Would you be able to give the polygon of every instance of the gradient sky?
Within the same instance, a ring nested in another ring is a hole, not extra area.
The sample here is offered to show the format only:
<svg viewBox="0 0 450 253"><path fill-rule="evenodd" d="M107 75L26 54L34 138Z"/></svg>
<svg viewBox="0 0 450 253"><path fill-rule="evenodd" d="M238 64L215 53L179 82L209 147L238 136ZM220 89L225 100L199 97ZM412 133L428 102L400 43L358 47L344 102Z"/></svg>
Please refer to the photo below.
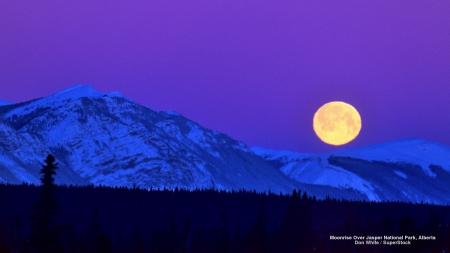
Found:
<svg viewBox="0 0 450 253"><path fill-rule="evenodd" d="M118 91L139 103L160 110L174 110L205 127L222 132L249 145L308 153L318 153L406 138L421 138L450 145L450 0L424 1L407 0L347 1L270 1L262 0L236 1L175 1L121 0L99 1L94 0L60 1L53 0L33 1L0 1L0 99L19 102L48 95L75 84L90 84L101 92ZM360 112L362 119L362 131L355 141L341 147L328 146L317 138L312 127L312 119L315 112L322 104L333 100L344 101L351 104Z"/></svg>

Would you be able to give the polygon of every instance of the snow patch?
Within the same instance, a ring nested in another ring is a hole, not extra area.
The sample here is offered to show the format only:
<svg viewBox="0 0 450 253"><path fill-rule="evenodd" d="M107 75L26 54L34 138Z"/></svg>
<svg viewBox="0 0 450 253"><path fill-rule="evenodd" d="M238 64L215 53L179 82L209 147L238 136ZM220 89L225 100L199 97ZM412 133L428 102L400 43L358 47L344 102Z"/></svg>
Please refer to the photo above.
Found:
<svg viewBox="0 0 450 253"><path fill-rule="evenodd" d="M314 159L307 159L295 162L291 162L281 167L280 170L285 174L299 182L318 185L325 185L335 187L335 188L354 189L364 194L371 200L379 201L380 199L378 195L374 193L374 187L368 182L359 176L340 167L328 164L328 160L324 157L317 157Z"/></svg>
<svg viewBox="0 0 450 253"><path fill-rule="evenodd" d="M404 173L400 171L394 170L393 172L404 179L407 179L406 173L405 175Z"/></svg>
<svg viewBox="0 0 450 253"><path fill-rule="evenodd" d="M181 116L181 114L175 111L169 110L164 111L166 114L176 116Z"/></svg>
<svg viewBox="0 0 450 253"><path fill-rule="evenodd" d="M208 144L209 139L205 134L200 128L199 126L191 122L188 122L188 126L192 129L191 130L187 136L187 138L196 144L205 149L212 155L215 157L220 158L220 154L216 151L214 151L209 143Z"/></svg>
<svg viewBox="0 0 450 253"><path fill-rule="evenodd" d="M317 155L310 154L296 153L291 151L285 150L275 150L262 148L262 147L255 146L250 148L255 154L262 157L267 160L279 160L285 163L303 160L303 159L308 158L316 157Z"/></svg>
<svg viewBox="0 0 450 253"><path fill-rule="evenodd" d="M240 142L237 142L237 144L232 146L233 148L249 153L253 153L251 149L247 147L244 143Z"/></svg>
<svg viewBox="0 0 450 253"><path fill-rule="evenodd" d="M0 98L0 106L13 104L15 103L5 100L1 100Z"/></svg>
<svg viewBox="0 0 450 253"><path fill-rule="evenodd" d="M165 121L159 122L155 125L163 129L169 135L174 137L181 141L182 139L183 141L183 137L177 124L175 124L175 122L171 120L167 120Z"/></svg>
<svg viewBox="0 0 450 253"><path fill-rule="evenodd" d="M121 92L115 91L116 92L112 92L102 93L107 95L109 96L118 97L120 97L125 98Z"/></svg>
<svg viewBox="0 0 450 253"><path fill-rule="evenodd" d="M105 94L103 94L97 91L90 85L86 85L84 86L80 84L78 84L53 94L47 98L51 98L55 99L56 98L62 100L71 99L75 100L80 98L83 97L100 97Z"/></svg>
<svg viewBox="0 0 450 253"><path fill-rule="evenodd" d="M124 98L124 97L121 93L117 91L111 92L107 92L103 93L96 90L90 85L84 85L78 84L73 86L72 86L63 90L46 97L46 100L50 100L54 99L59 100L66 100L70 99L72 100L76 100L83 97L95 98L99 98L104 96L119 97Z"/></svg>

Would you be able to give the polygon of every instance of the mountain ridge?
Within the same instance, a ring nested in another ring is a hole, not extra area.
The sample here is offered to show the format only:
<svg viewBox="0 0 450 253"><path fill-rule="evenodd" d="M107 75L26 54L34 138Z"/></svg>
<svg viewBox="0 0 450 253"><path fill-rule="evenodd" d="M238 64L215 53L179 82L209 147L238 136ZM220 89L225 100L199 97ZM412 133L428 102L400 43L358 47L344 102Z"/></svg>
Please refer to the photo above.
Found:
<svg viewBox="0 0 450 253"><path fill-rule="evenodd" d="M381 143L362 147L320 154L303 154L285 151L266 150L260 147L252 147L253 151L281 170L285 174L299 182L322 185L327 185L344 189L354 189L366 195L369 200L381 201L386 200L394 200L418 202L422 201L439 204L450 204L450 199L446 194L450 189L447 183L450 178L450 148L440 143L414 138Z"/></svg>

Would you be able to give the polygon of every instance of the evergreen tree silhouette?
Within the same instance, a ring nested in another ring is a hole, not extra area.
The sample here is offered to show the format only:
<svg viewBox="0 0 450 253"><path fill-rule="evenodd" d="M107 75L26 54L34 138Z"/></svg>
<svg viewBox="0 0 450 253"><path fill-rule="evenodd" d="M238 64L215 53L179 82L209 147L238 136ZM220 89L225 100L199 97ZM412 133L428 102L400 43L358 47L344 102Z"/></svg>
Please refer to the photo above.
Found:
<svg viewBox="0 0 450 253"><path fill-rule="evenodd" d="M241 226L239 221L236 225L234 232L232 243L232 252L236 252L237 253L242 251L243 241L241 234Z"/></svg>
<svg viewBox="0 0 450 253"><path fill-rule="evenodd" d="M64 249L66 249L65 253L78 253L77 246L78 241L76 240L78 239L74 228L70 225L69 224L68 218L67 217L65 223L62 227L62 230L60 236L60 243Z"/></svg>
<svg viewBox="0 0 450 253"><path fill-rule="evenodd" d="M151 246L151 252L179 252L181 247L181 242L178 236L178 229L176 225L174 215L172 210L169 210L168 217L168 221L166 225L159 231L154 231L153 233L150 248Z"/></svg>
<svg viewBox="0 0 450 253"><path fill-rule="evenodd" d="M40 195L38 200L32 207L33 211L29 219L31 222L31 233L28 242L29 252L43 253L54 252L61 252L61 247L59 241L60 227L55 218L59 215L60 206L57 197L55 196L56 186L54 183L53 175L56 174L57 164L54 157L50 154L45 158L45 163L42 167L40 174L42 173L40 189Z"/></svg>
<svg viewBox="0 0 450 253"><path fill-rule="evenodd" d="M0 252L11 252L7 244L6 237L5 229L4 225L4 221L3 216L0 220Z"/></svg>
<svg viewBox="0 0 450 253"><path fill-rule="evenodd" d="M430 245L428 245L431 250L431 252L447 252L444 247L445 243L449 244L447 243L449 242L445 240L445 219L444 212L440 215L432 211L430 211L428 222L425 228L425 233L423 233L429 235L433 235L436 237L436 241L434 242Z"/></svg>
<svg viewBox="0 0 450 253"><path fill-rule="evenodd" d="M142 224L138 225L139 226L134 227L127 241L128 241L128 246L126 247L126 251L128 252L139 253L143 253L144 251L144 242L143 238L144 230L143 221Z"/></svg>
<svg viewBox="0 0 450 253"><path fill-rule="evenodd" d="M193 230L192 235L189 246L189 252L203 253L207 253L208 251L207 246L208 240L207 231L204 225L201 228L197 228Z"/></svg>
<svg viewBox="0 0 450 253"><path fill-rule="evenodd" d="M220 218L219 230L218 231L219 247L218 252L223 253L225 253L230 252L231 244L230 232L227 217L226 210L222 210L222 212Z"/></svg>
<svg viewBox="0 0 450 253"><path fill-rule="evenodd" d="M300 217L301 205L301 201L300 192L298 192L294 189L291 197L283 220L281 225L274 231L273 240L272 251L275 251L277 249L281 252L301 252L302 228L302 222Z"/></svg>
<svg viewBox="0 0 450 253"><path fill-rule="evenodd" d="M23 246L23 240L22 233L23 231L21 222L18 216L16 216L13 221L10 235L10 239L11 247L10 252L19 252L22 250Z"/></svg>
<svg viewBox="0 0 450 253"><path fill-rule="evenodd" d="M310 214L309 207L310 197L308 196L306 191L304 191L301 200L301 208L299 217L301 226L300 237L299 241L301 242L301 247L303 250L303 252L309 252L313 251L313 244L314 238L317 236L314 234L313 227L313 220L311 215ZM300 195L300 191L298 194Z"/></svg>
<svg viewBox="0 0 450 253"><path fill-rule="evenodd" d="M186 216L185 219L184 226L182 231L181 246L181 252L183 253L187 252L188 241L189 237L190 221L190 220L189 216Z"/></svg>
<svg viewBox="0 0 450 253"><path fill-rule="evenodd" d="M92 216L89 218L87 231L85 237L85 245L89 253L108 253L112 252L112 242L111 238L105 235L100 218L99 212L97 207L95 207Z"/></svg>
<svg viewBox="0 0 450 253"><path fill-rule="evenodd" d="M262 198L260 202L258 211L256 217L255 222L254 220L253 225L249 230L247 237L247 245L245 245L251 249L251 251L264 253L268 251L268 242L269 238L268 225L268 216L264 209L264 198Z"/></svg>

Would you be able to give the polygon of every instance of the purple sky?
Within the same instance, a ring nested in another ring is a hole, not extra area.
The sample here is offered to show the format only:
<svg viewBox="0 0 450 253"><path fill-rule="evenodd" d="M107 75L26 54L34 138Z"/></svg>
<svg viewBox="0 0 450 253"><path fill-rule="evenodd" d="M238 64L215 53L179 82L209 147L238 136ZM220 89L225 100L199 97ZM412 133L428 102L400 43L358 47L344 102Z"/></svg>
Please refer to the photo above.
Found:
<svg viewBox="0 0 450 253"><path fill-rule="evenodd" d="M406 138L422 138L450 145L450 0L424 1L407 0L347 1L217 1L137 1L54 0L32 1L0 1L0 99L20 102L48 95L75 84L90 84L99 91L118 91L141 104L160 110L174 110L204 126L224 133L251 146L255 145L276 149L285 149L299 152L316 153ZM322 104L335 100L344 101L353 105L362 115L362 129L360 135L352 142L341 147L335 147L322 143L316 136L312 128L312 119L315 112Z"/></svg>

